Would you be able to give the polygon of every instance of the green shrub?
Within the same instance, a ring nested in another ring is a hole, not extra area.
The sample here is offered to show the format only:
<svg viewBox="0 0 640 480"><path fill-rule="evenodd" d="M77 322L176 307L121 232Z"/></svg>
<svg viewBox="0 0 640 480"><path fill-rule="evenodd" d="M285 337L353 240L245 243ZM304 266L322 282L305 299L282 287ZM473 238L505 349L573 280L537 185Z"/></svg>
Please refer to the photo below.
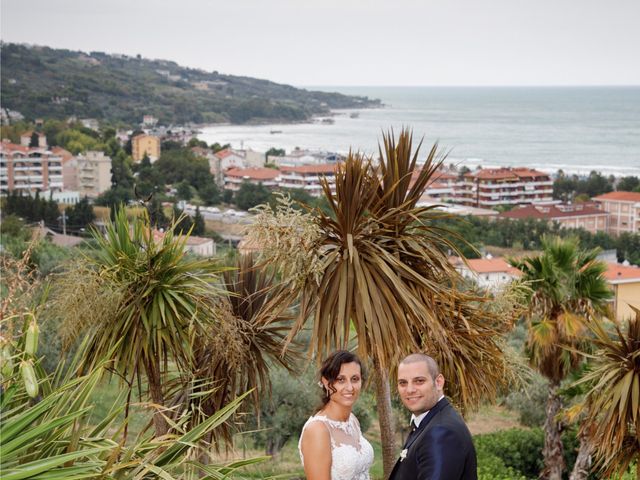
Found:
<svg viewBox="0 0 640 480"><path fill-rule="evenodd" d="M474 441L479 459L489 459L494 456L502 461L505 467L513 469L515 473L530 478L537 478L543 466L542 457L542 451L544 439L543 432L539 429L526 430L518 429L511 429L489 434L475 436ZM494 465L492 460L488 462L490 466Z"/></svg>
<svg viewBox="0 0 640 480"><path fill-rule="evenodd" d="M478 452L478 480L527 480L526 477L520 474L513 469L505 465L502 459L494 455L490 454L485 450L480 451L482 452Z"/></svg>
<svg viewBox="0 0 640 480"><path fill-rule="evenodd" d="M532 383L526 387L526 391L518 391L510 393L505 400L505 404L509 409L518 413L518 419L521 424L528 427L541 427L544 423L546 416L545 408L548 394L548 383L542 376L536 375L533 379Z"/></svg>

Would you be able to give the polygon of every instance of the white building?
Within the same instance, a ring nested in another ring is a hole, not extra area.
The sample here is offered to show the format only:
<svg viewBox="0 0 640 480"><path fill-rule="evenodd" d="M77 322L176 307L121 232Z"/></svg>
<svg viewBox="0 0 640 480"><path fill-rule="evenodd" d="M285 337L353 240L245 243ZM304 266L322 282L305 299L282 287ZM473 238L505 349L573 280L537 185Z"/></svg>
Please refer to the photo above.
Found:
<svg viewBox="0 0 640 480"><path fill-rule="evenodd" d="M467 259L466 263L461 259L455 256L451 261L456 266L456 270L465 278L475 281L478 286L493 291L498 291L514 279L518 278L523 274L519 270L509 265L503 258L499 257L494 258L489 255L485 258L477 259Z"/></svg>
<svg viewBox="0 0 640 480"><path fill-rule="evenodd" d="M77 174L78 190L83 197L95 198L111 188L111 173L112 159L100 151L89 151L82 155L77 156L75 160L76 164Z"/></svg>
<svg viewBox="0 0 640 480"><path fill-rule="evenodd" d="M185 250L200 256L209 257L215 256L217 251L215 242L211 238L199 237L195 236L191 236L187 238Z"/></svg>
<svg viewBox="0 0 640 480"><path fill-rule="evenodd" d="M320 182L320 178L326 178L332 191L335 192L335 174L336 164L315 164L311 165L280 165L279 187L291 189L301 189L315 197L319 197L323 195L323 191Z"/></svg>

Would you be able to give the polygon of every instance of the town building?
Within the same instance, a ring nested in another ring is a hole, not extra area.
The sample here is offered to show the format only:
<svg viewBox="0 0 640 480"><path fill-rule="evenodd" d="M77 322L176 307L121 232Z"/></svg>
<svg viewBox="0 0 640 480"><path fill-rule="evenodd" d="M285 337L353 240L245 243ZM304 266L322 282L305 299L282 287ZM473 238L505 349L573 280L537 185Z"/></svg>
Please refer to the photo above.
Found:
<svg viewBox="0 0 640 480"><path fill-rule="evenodd" d="M160 138L151 135L143 134L135 135L131 140L132 144L132 157L135 162L140 162L144 157L146 153L152 163L160 157L161 146L160 148Z"/></svg>
<svg viewBox="0 0 640 480"><path fill-rule="evenodd" d="M20 136L20 145L27 147L31 146L31 142L34 132L32 131L27 131ZM38 143L37 148L47 148L48 144L47 143L47 139L45 134L41 132L36 132L38 139Z"/></svg>
<svg viewBox="0 0 640 480"><path fill-rule="evenodd" d="M210 257L216 255L217 249L215 242L212 238L193 236L188 236L186 239L184 248L185 252L189 252L199 256ZM152 231L154 242L158 244L162 242L166 234L165 232L155 229ZM185 240L182 235L176 235L176 239L179 241Z"/></svg>
<svg viewBox="0 0 640 480"><path fill-rule="evenodd" d="M283 165L298 165L335 163L344 161L345 157L337 153L332 152L303 149L297 147L288 154L283 156L269 155L267 158L267 163L278 166Z"/></svg>
<svg viewBox="0 0 640 480"><path fill-rule="evenodd" d="M455 196L458 180L458 176L455 174L443 169L441 169L434 172L421 198L421 202L430 203L436 203L451 202L455 200ZM412 186L418 178L422 169L418 165L413 172L410 185Z"/></svg>
<svg viewBox="0 0 640 480"><path fill-rule="evenodd" d="M247 182L256 185L262 185L271 189L278 187L278 180L280 173L278 170L269 168L261 167L263 168L233 168L229 169L224 172L224 189L234 191L239 190L242 183Z"/></svg>
<svg viewBox="0 0 640 480"><path fill-rule="evenodd" d="M143 115L143 119L142 124L143 127L154 127L158 122L158 118L157 118L152 115Z"/></svg>
<svg viewBox="0 0 640 480"><path fill-rule="evenodd" d="M571 229L581 228L591 233L604 232L608 232L610 214L599 208L597 204L591 203L577 203L573 204L534 204L517 207L512 210L500 213L498 218L519 219L525 219L530 218L559 223L561 227Z"/></svg>
<svg viewBox="0 0 640 480"><path fill-rule="evenodd" d="M607 269L604 275L614 294L612 307L616 320L624 320L635 316L635 312L631 309L631 305L640 309L640 267L628 265L628 261L624 264L612 263L607 263Z"/></svg>
<svg viewBox="0 0 640 480"><path fill-rule="evenodd" d="M224 186L225 173L228 169L235 168L263 168L265 163L265 157L264 153L254 151L249 149L245 150L226 148L211 155L199 153L209 160L210 171L216 180L219 186Z"/></svg>
<svg viewBox="0 0 640 480"><path fill-rule="evenodd" d="M495 292L501 289L513 280L518 278L522 275L521 271L513 267L502 257L497 257L493 258L490 254L487 257L478 259L467 259L466 262L458 257L452 257L450 260L462 277L468 279L473 280L480 288L484 288Z"/></svg>
<svg viewBox="0 0 640 480"><path fill-rule="evenodd" d="M609 225L609 233L616 236L625 232L632 233L636 233L640 232L640 193L634 192L616 191L594 197L593 200L599 203L602 209L610 214Z"/></svg>
<svg viewBox="0 0 640 480"><path fill-rule="evenodd" d="M205 257L211 257L216 255L217 251L216 245L213 239L204 237L193 236L189 236L186 241L185 246L185 251L193 253L193 254Z"/></svg>
<svg viewBox="0 0 640 480"><path fill-rule="evenodd" d="M507 206L536 203L552 203L553 182L550 176L546 173L524 167L512 168L485 168L466 173L455 191L454 202L466 205L487 208L491 208L503 205Z"/></svg>
<svg viewBox="0 0 640 480"><path fill-rule="evenodd" d="M7 140L3 140L0 144L0 194L5 195L14 191L29 193L46 190L59 191L63 189L62 172L62 159L44 148L30 147L11 143Z"/></svg>
<svg viewBox="0 0 640 480"><path fill-rule="evenodd" d="M280 165L279 187L283 188L294 189L301 189L315 197L319 197L323 195L323 190L320 181L321 178L326 178L332 191L335 192L335 174L336 164L314 164L310 165L299 165L295 166L289 165Z"/></svg>
<svg viewBox="0 0 640 480"><path fill-rule="evenodd" d="M112 159L100 151L88 151L83 155L78 155L75 159L68 163L75 167L76 173L76 188L82 197L86 196L93 199L111 188L111 173ZM69 169L65 165L65 170Z"/></svg>

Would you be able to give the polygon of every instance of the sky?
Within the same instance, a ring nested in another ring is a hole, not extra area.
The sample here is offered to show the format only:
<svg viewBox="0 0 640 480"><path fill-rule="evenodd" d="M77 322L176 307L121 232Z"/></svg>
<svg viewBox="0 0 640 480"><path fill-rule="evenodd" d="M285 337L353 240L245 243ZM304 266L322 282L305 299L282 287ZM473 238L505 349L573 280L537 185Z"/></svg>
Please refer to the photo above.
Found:
<svg viewBox="0 0 640 480"><path fill-rule="evenodd" d="M640 0L228 0L0 0L0 38L7 41L86 51L99 51L173 60L181 65L229 74L251 76L299 86L427 85L440 86L532 85L640 85Z"/></svg>

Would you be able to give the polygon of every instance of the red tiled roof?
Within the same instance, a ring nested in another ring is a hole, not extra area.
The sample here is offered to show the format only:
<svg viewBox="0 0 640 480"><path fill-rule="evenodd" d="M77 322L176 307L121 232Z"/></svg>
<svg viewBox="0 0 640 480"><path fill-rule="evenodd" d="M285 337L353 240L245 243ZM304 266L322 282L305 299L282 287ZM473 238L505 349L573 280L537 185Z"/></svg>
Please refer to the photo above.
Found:
<svg viewBox="0 0 640 480"><path fill-rule="evenodd" d="M521 276L522 272L508 264L502 257L495 257L497 258L467 259L468 266L471 270L479 274L486 273L492 273L503 272L508 273L514 276Z"/></svg>
<svg viewBox="0 0 640 480"><path fill-rule="evenodd" d="M221 159L223 159L235 153L230 149L225 149L215 153L215 157L216 156Z"/></svg>
<svg viewBox="0 0 640 480"><path fill-rule="evenodd" d="M296 173L323 174L334 173L336 168L336 164L319 164L317 165L288 166L281 166L280 169L283 173L291 172Z"/></svg>
<svg viewBox="0 0 640 480"><path fill-rule="evenodd" d="M522 219L526 218L549 219L568 217L602 215L609 215L604 211L589 205L578 204L572 205L561 205L560 207L555 205L528 205L498 214L500 218Z"/></svg>
<svg viewBox="0 0 640 480"><path fill-rule="evenodd" d="M187 246L188 245L200 245L209 243L213 241L211 238L195 236L189 236L186 241Z"/></svg>
<svg viewBox="0 0 640 480"><path fill-rule="evenodd" d="M607 265L607 269L604 274L604 277L610 282L615 283L616 281L635 280L640 281L640 267L636 266L627 266L620 264L608 262Z"/></svg>
<svg viewBox="0 0 640 480"><path fill-rule="evenodd" d="M27 153L30 149L31 148L25 146L3 141L0 145L0 150L2 150L6 151L10 153L15 151L19 151L25 153Z"/></svg>
<svg viewBox="0 0 640 480"><path fill-rule="evenodd" d="M65 162L73 158L73 154L65 149L61 147L57 146L55 146L51 148L51 152L55 155L57 156L61 156L63 160Z"/></svg>
<svg viewBox="0 0 640 480"><path fill-rule="evenodd" d="M464 175L467 178L490 179L517 179L531 177L549 177L549 175L543 172L523 167L511 168L502 167L500 168L488 168L477 170L473 172L470 172Z"/></svg>
<svg viewBox="0 0 640 480"><path fill-rule="evenodd" d="M225 177L226 176L238 178L247 178L255 180L271 180L277 178L281 173L277 170L269 168L232 168L224 172Z"/></svg>
<svg viewBox="0 0 640 480"><path fill-rule="evenodd" d="M635 192L619 191L606 193L595 197L594 196L593 200L600 201L604 201L608 200L630 202L640 202L640 193Z"/></svg>

